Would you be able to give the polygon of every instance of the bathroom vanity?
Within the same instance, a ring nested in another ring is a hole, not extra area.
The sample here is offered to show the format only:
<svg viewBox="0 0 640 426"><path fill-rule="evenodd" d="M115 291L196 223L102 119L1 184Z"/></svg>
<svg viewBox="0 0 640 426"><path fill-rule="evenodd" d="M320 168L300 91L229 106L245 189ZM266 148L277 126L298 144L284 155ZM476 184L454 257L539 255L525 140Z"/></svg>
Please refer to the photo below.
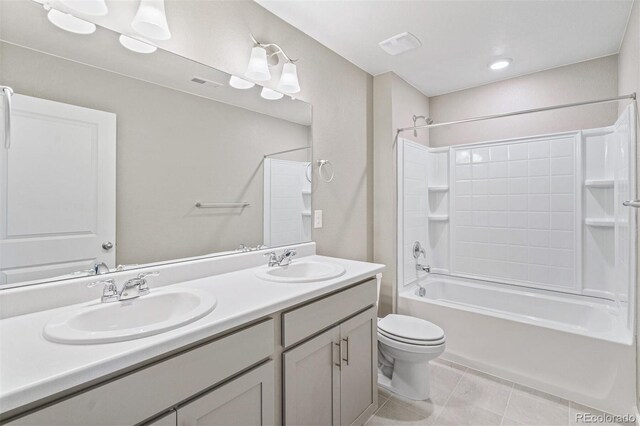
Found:
<svg viewBox="0 0 640 426"><path fill-rule="evenodd" d="M213 295L217 300L215 308L200 319L169 331L145 337L110 343L56 344L43 336L43 327L60 315L98 305L101 288L86 288L91 278L6 291L2 299L3 312L16 315L0 320L3 346L0 381L0 399L3 423L14 425L108 425L119 424L190 425L235 424L250 425L273 424L363 424L377 407L376 275L384 268L380 265L316 256L314 243L297 246L299 255L290 266L302 265L305 270L314 270L313 264L344 268L343 275L332 279L308 282L276 282L259 278L266 270L262 253L247 253L161 266L156 283L150 280L151 294L117 304L134 303L155 294L194 290ZM74 288L86 298L98 296L85 302L65 305L70 299L63 297L48 307L40 304L56 290L46 286L65 287L72 295ZM118 283L140 271L134 271L115 278ZM185 276L176 283L173 277Z"/></svg>

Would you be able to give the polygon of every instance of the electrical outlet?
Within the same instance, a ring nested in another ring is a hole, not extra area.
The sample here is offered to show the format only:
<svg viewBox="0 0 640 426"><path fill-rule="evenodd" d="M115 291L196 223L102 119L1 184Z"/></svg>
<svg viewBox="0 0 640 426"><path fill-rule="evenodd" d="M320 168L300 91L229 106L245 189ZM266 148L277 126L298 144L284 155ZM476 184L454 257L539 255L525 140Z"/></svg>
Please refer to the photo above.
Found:
<svg viewBox="0 0 640 426"><path fill-rule="evenodd" d="M314 213L314 228L322 228L323 224L323 214L322 210L315 210Z"/></svg>

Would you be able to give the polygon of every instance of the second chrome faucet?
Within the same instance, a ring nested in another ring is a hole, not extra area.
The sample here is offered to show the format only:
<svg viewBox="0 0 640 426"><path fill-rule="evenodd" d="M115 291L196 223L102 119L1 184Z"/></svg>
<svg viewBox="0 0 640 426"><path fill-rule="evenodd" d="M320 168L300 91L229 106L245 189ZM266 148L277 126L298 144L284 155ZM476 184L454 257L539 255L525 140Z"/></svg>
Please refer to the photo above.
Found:
<svg viewBox="0 0 640 426"><path fill-rule="evenodd" d="M99 285L104 285L101 301L103 303L128 300L148 294L150 291L146 278L150 276L158 276L159 272L144 272L139 274L135 277L126 281L121 290L119 290L113 278L95 282L88 284L88 287L93 287Z"/></svg>
<svg viewBox="0 0 640 426"><path fill-rule="evenodd" d="M293 257L297 254L296 250L292 249L285 249L281 255L277 256L275 251L269 252L264 254L264 256L269 256L268 267L280 266L286 266L290 264Z"/></svg>

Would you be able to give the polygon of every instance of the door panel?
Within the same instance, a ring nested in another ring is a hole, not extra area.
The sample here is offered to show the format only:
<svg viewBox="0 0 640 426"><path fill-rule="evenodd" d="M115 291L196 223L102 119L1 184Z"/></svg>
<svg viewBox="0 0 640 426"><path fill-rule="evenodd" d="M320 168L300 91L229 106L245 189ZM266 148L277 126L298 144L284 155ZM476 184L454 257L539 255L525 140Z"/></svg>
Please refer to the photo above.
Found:
<svg viewBox="0 0 640 426"><path fill-rule="evenodd" d="M62 275L76 270L79 263L84 270L96 262L104 262L111 267L115 267L115 248L108 250L101 248L104 242L115 244L115 178L116 114L16 94L13 99L12 118L12 146L8 149L0 147L0 285Z"/></svg>
<svg viewBox="0 0 640 426"><path fill-rule="evenodd" d="M271 425L275 423L274 410L275 406L274 397L274 369L273 360L265 364L187 404L178 408L178 426L214 426L218 425L233 426L248 426Z"/></svg>
<svg viewBox="0 0 640 426"><path fill-rule="evenodd" d="M377 323L376 309L372 307L366 311L346 321L340 325L342 351L341 360L341 391L340 416L342 425L363 424L370 416L376 408L377 402Z"/></svg>
<svg viewBox="0 0 640 426"><path fill-rule="evenodd" d="M340 336L338 325L301 345L283 354L284 384L284 423L291 426L304 425L339 425L340 380L338 345Z"/></svg>

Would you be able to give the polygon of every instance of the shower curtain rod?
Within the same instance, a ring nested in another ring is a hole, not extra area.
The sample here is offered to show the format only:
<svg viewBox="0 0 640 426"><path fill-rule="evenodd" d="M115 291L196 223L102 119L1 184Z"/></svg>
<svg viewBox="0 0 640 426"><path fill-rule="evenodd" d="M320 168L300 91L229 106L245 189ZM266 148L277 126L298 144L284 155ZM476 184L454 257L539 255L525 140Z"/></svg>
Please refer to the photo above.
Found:
<svg viewBox="0 0 640 426"><path fill-rule="evenodd" d="M519 115L546 111L565 108L574 107L593 104L606 103L629 99L636 100L636 92L632 93L632 94L609 98L597 100L572 103L539 108L497 114L477 117L441 123L436 123L418 126L399 128L397 130L397 136L404 131L421 129L425 129L450 125L487 120L492 119Z"/></svg>

